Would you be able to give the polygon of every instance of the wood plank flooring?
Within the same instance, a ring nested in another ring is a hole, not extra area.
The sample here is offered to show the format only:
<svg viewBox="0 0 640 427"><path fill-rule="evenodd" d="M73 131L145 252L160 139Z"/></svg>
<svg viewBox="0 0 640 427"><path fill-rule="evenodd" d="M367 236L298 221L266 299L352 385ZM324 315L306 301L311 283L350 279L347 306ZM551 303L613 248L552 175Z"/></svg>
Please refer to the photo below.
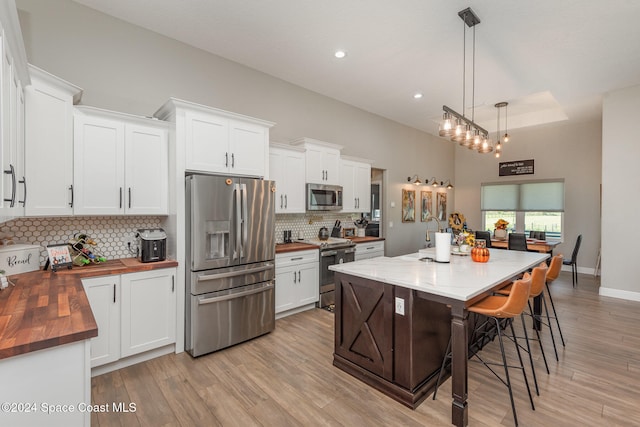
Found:
<svg viewBox="0 0 640 427"><path fill-rule="evenodd" d="M168 355L94 378L92 382L92 404L135 403L136 411L127 413L92 413L92 425L97 426L350 426L450 426L450 380L442 384L436 402L429 397L415 410L410 410L332 366L333 338L333 314L322 310L312 310L278 320L274 332L246 343L195 359L185 353ZM640 426L640 307L640 303L598 296L598 283L592 276L580 275L578 288L572 288L570 273L563 272L552 288L566 343L563 349L557 336L560 361L556 363L548 331L543 330L543 341L551 373L547 376L537 344L533 349L541 396L534 396L535 412L530 407L521 374L514 370L512 376L520 426ZM513 426L507 389L482 365L470 362L469 379L469 426ZM497 340L481 351L485 358L500 357ZM511 356L516 352L508 345L507 349Z"/></svg>

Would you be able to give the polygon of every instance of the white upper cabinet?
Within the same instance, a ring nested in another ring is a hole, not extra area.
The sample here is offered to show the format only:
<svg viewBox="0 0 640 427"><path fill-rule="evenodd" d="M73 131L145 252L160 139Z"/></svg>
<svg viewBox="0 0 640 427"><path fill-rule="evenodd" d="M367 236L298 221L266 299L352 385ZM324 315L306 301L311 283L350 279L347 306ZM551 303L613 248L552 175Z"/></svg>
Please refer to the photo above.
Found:
<svg viewBox="0 0 640 427"><path fill-rule="evenodd" d="M371 203L371 162L342 156L340 163L340 183L343 188L343 211L348 212L369 212Z"/></svg>
<svg viewBox="0 0 640 427"><path fill-rule="evenodd" d="M184 162L186 171L215 173L262 177L268 177L269 147L269 129L274 123L186 101L171 98L153 115L163 120L175 121L176 125L176 139L178 147L184 145Z"/></svg>
<svg viewBox="0 0 640 427"><path fill-rule="evenodd" d="M74 122L74 213L81 215L116 215L123 214L156 215L167 214L168 184L168 138L167 123L159 121L88 107L75 107Z"/></svg>
<svg viewBox="0 0 640 427"><path fill-rule="evenodd" d="M0 221L24 215L25 198L27 194L26 183L24 176L24 100L23 87L30 84L25 53L16 7L14 1L2 1L0 5L0 155L0 213Z"/></svg>
<svg viewBox="0 0 640 427"><path fill-rule="evenodd" d="M292 145L300 146L306 149L305 155L306 163L306 182L311 183L331 185L339 185L339 175L340 153L342 146L308 138L301 138L296 140L292 141Z"/></svg>
<svg viewBox="0 0 640 427"><path fill-rule="evenodd" d="M26 104L25 117L25 177L28 184L28 199L25 206L25 215L30 216L64 216L73 214L72 196L73 184L73 104L79 102L82 93L81 89L34 66L29 66L32 84L25 89Z"/></svg>
<svg viewBox="0 0 640 427"><path fill-rule="evenodd" d="M306 208L305 205L305 156L304 149L297 147L286 146L285 144L280 144L272 143L270 147L269 172L269 179L276 181L276 202L275 213L304 213Z"/></svg>

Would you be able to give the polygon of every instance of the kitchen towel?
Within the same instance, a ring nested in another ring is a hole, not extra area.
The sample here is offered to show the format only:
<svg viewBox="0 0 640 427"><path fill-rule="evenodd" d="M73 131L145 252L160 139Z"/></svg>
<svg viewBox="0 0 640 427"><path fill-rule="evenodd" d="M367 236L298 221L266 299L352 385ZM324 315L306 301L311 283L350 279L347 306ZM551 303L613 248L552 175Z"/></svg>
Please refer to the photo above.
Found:
<svg viewBox="0 0 640 427"><path fill-rule="evenodd" d="M444 233L436 232L435 235L436 246L435 249L435 262L449 262L451 254L451 233Z"/></svg>

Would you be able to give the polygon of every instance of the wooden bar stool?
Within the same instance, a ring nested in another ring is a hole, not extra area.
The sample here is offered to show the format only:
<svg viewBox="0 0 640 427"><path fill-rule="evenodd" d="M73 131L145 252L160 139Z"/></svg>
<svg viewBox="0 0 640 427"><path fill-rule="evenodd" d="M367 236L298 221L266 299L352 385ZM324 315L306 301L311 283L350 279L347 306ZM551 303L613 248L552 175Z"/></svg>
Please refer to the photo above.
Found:
<svg viewBox="0 0 640 427"><path fill-rule="evenodd" d="M524 333L524 338L526 342L526 347L525 351L528 353L535 386L537 395L539 395L539 390L535 368L529 342L531 340L538 341L545 366L547 374L550 373L541 338L538 329L534 328L536 338L530 337L527 331L525 319L525 315L536 318L533 312L531 304L531 299L540 296L544 291L545 287L546 275L548 268L544 261L539 266L533 269L531 275L531 287L528 304L529 312L523 311L520 316ZM511 284L506 287L497 291L496 294L509 295L512 291L513 285ZM549 319L548 312L545 304L545 311L547 314L547 319Z"/></svg>
<svg viewBox="0 0 640 427"><path fill-rule="evenodd" d="M480 357L477 351L473 353L471 357L475 357L493 373L508 389L515 426L518 424L510 377L508 368L516 368L522 371L532 409L536 410L534 404L516 335L513 326L513 318L522 314L527 304L531 287L531 276L526 272L522 279L516 280L511 286L511 291L508 296L500 295L489 296L468 307L469 312L475 313L486 317L486 321L481 324L474 332L486 333L485 323L495 324L495 332L498 337L502 359L502 365L504 369L504 378L491 367L500 364L487 361ZM508 366L503 341L503 327L501 323L511 328L511 338L514 342L519 361L519 366ZM434 392L433 399L435 400L437 392L447 361L451 359L451 338L443 361ZM490 329L488 333L493 333L494 329Z"/></svg>

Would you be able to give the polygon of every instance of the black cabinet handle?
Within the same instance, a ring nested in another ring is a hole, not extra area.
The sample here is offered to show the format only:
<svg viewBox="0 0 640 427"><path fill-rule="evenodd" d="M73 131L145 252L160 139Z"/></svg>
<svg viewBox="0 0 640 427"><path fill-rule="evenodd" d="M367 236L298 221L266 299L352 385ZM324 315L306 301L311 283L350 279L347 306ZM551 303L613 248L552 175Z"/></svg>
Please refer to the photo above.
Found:
<svg viewBox="0 0 640 427"><path fill-rule="evenodd" d="M281 203L280 206L282 210L283 207L283 195L281 195Z"/></svg>
<svg viewBox="0 0 640 427"><path fill-rule="evenodd" d="M176 276L172 275L172 294L175 290L175 277Z"/></svg>
<svg viewBox="0 0 640 427"><path fill-rule="evenodd" d="M22 207L26 206L27 194L27 188L26 179L23 175L22 180L18 181L20 183L24 185L24 200L17 202L20 203L24 206Z"/></svg>
<svg viewBox="0 0 640 427"><path fill-rule="evenodd" d="M234 168L235 166L235 157L233 152L231 155L232 162L232 166L230 167Z"/></svg>
<svg viewBox="0 0 640 427"><path fill-rule="evenodd" d="M288 206L287 197L287 195L284 196L285 204L285 210Z"/></svg>
<svg viewBox="0 0 640 427"><path fill-rule="evenodd" d="M113 284L113 303L116 303L116 284Z"/></svg>
<svg viewBox="0 0 640 427"><path fill-rule="evenodd" d="M71 200L69 204L70 207L73 208L74 202L74 196L73 185L71 185L70 184L69 189L71 193Z"/></svg>
<svg viewBox="0 0 640 427"><path fill-rule="evenodd" d="M297 283L296 277L296 273L294 270L293 274L294 278L294 283Z"/></svg>
<svg viewBox="0 0 640 427"><path fill-rule="evenodd" d="M121 209L123 206L122 201L123 203L122 197L123 199L123 189L121 186L119 189L119 208Z"/></svg>
<svg viewBox="0 0 640 427"><path fill-rule="evenodd" d="M10 202L10 206L9 207L11 208L15 206L16 184L15 168L11 163L10 165L10 169L3 172L6 174L10 174L12 178L12 194L11 198L4 198L5 203L6 202Z"/></svg>
<svg viewBox="0 0 640 427"><path fill-rule="evenodd" d="M225 152L225 167L228 167L228 152Z"/></svg>
<svg viewBox="0 0 640 427"><path fill-rule="evenodd" d="M132 196L131 187L129 187L128 190L128 207L130 210L132 202L131 200Z"/></svg>
<svg viewBox="0 0 640 427"><path fill-rule="evenodd" d="M302 272L298 271L298 282L301 282L301 273Z"/></svg>

